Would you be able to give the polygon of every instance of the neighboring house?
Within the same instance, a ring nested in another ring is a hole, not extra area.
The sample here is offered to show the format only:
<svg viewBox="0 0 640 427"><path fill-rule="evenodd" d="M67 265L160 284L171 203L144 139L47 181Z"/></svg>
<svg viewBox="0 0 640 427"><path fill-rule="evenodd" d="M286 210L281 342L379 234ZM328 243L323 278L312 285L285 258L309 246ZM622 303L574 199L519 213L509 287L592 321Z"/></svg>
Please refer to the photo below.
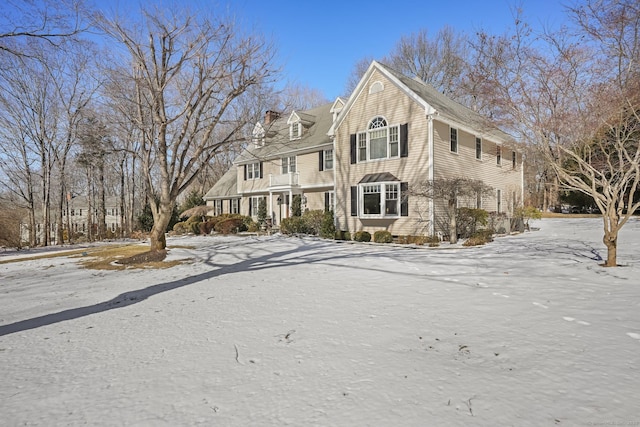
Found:
<svg viewBox="0 0 640 427"><path fill-rule="evenodd" d="M264 123L255 125L252 144L238 157L232 169L203 197L216 212L229 212L235 205L240 213L256 218L258 202L263 198L275 224L290 215L292 196L302 195L303 209L333 209L337 229L351 231L367 231L388 230L394 235L447 234L439 217L439 202L408 196L410 188L432 179L462 177L481 180L494 189L492 196L459 201L459 205L512 215L515 204L522 200L523 184L522 156L513 148L512 139L475 112L451 100L424 82L406 77L375 61L370 66L346 102L339 98L334 102L308 111L294 111L287 117L279 117L276 113L267 112Z"/></svg>
<svg viewBox="0 0 640 427"><path fill-rule="evenodd" d="M89 229L89 224L92 223L94 228L94 233L97 229L97 207L93 205L91 218L89 218L89 211L86 197L78 196L70 199L65 205L62 218L62 229L67 230L67 223L75 234L81 234L86 236ZM107 229L114 233L121 229L120 200L116 197L107 197L105 201L106 212L105 221ZM58 216L57 209L52 209L51 216L50 232L51 244L57 244L58 225L57 220ZM43 241L44 235L43 225L39 222L36 226L36 244L40 244ZM21 235L24 242L29 242L29 228L25 221L21 226Z"/></svg>
<svg viewBox="0 0 640 427"><path fill-rule="evenodd" d="M65 230L68 222L74 233L81 233L86 235L89 228L89 224L93 223L94 231L97 230L98 210L97 206L92 206L91 217L89 214L88 203L86 197L80 196L72 198L66 207L66 211L63 211L63 225ZM106 229L115 232L121 229L121 213L120 200L116 197L107 197L105 200L106 213L105 218ZM67 213L70 219L67 222Z"/></svg>
<svg viewBox="0 0 640 427"><path fill-rule="evenodd" d="M204 196L207 205L212 207L212 214L227 213L239 213L257 218L258 207L261 200L265 202L269 218L277 225L283 219L291 216L291 208L294 196L300 195L302 210L333 209L334 197L334 166L333 143L328 133L344 103L339 97L334 103L305 111L294 111L286 118L272 111L266 113L264 122L255 125L251 144L235 161L233 166Z"/></svg>

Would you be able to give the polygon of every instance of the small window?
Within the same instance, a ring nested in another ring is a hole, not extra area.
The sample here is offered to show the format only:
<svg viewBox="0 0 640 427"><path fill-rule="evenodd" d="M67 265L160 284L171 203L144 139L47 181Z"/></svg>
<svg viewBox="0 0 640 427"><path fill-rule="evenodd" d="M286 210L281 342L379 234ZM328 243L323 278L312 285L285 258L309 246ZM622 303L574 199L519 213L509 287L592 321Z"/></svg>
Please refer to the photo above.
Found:
<svg viewBox="0 0 640 427"><path fill-rule="evenodd" d="M240 212L239 206L240 204L240 199L235 198L230 200L230 213L235 214L239 214Z"/></svg>
<svg viewBox="0 0 640 427"><path fill-rule="evenodd" d="M502 208L501 191L502 190L498 189L496 195L496 204L497 212L501 214Z"/></svg>
<svg viewBox="0 0 640 427"><path fill-rule="evenodd" d="M453 154L458 152L458 133L456 128L450 128L450 150Z"/></svg>
<svg viewBox="0 0 640 427"><path fill-rule="evenodd" d="M370 86L369 93L372 94L376 93L381 92L384 90L384 86L382 82L378 81L376 81Z"/></svg>
<svg viewBox="0 0 640 427"><path fill-rule="evenodd" d="M329 149L324 151L324 170L329 170L333 169L334 156L333 155L333 149Z"/></svg>
<svg viewBox="0 0 640 427"><path fill-rule="evenodd" d="M476 194L476 209L482 209L482 194L479 190Z"/></svg>
<svg viewBox="0 0 640 427"><path fill-rule="evenodd" d="M501 148L502 147L498 146L496 148L496 163L499 167L501 164Z"/></svg>
<svg viewBox="0 0 640 427"><path fill-rule="evenodd" d="M290 129L290 139L297 139L301 137L301 132L302 128L300 122L296 122L291 124Z"/></svg>
<svg viewBox="0 0 640 427"><path fill-rule="evenodd" d="M517 166L517 155L515 151L512 151L512 168L515 170Z"/></svg>
<svg viewBox="0 0 640 427"><path fill-rule="evenodd" d="M215 216L222 215L223 211L222 200L214 200L214 214Z"/></svg>
<svg viewBox="0 0 640 427"><path fill-rule="evenodd" d="M478 137L476 137L475 140L475 156L477 160L482 160L482 139Z"/></svg>
<svg viewBox="0 0 640 427"><path fill-rule="evenodd" d="M246 165L247 171L247 179L260 179L260 163L258 162L254 162L256 163L251 163Z"/></svg>
<svg viewBox="0 0 640 427"><path fill-rule="evenodd" d="M358 147L358 161L366 161L367 159L367 148L366 133L362 132L357 135Z"/></svg>
<svg viewBox="0 0 640 427"><path fill-rule="evenodd" d="M282 167L282 174L295 173L296 171L296 158L295 156L291 156L289 157L284 157L281 159Z"/></svg>

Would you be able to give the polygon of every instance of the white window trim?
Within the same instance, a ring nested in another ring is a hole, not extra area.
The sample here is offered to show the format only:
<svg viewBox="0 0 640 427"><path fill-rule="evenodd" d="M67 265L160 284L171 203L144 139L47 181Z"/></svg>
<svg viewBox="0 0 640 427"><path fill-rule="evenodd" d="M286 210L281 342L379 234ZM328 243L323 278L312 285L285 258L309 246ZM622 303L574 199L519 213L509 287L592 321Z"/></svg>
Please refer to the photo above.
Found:
<svg viewBox="0 0 640 427"><path fill-rule="evenodd" d="M252 163L248 163L247 166L247 180L253 180L260 179L260 164L259 162L256 162Z"/></svg>
<svg viewBox="0 0 640 427"><path fill-rule="evenodd" d="M329 150L324 150L323 155L323 166L324 170L333 170L334 166L334 150L332 149L327 149ZM330 161L331 167L327 166L328 162L329 159Z"/></svg>
<svg viewBox="0 0 640 427"><path fill-rule="evenodd" d="M230 204L230 213L233 214L239 214L240 212L240 199L236 198L232 198Z"/></svg>
<svg viewBox="0 0 640 427"><path fill-rule="evenodd" d="M478 137L475 138L476 143L475 152L475 156L476 160L482 161L483 153L483 142L482 138ZM480 143L479 158L478 155L478 141Z"/></svg>
<svg viewBox="0 0 640 427"><path fill-rule="evenodd" d="M383 218L387 219L392 218L401 218L401 200L402 198L400 182L395 181L391 182L377 182L358 184L358 204L359 208L358 210L360 218ZM380 186L380 214L365 214L364 197L364 187L368 186ZM395 199L397 204L396 209L397 214L390 215L386 215L386 202L387 186L396 186L397 190L397 199Z"/></svg>
<svg viewBox="0 0 640 427"><path fill-rule="evenodd" d="M449 144L450 152L456 154L458 154L459 150L459 133L457 128L453 127L450 126L449 131ZM452 141L453 143L452 134L454 131L455 133L455 150L452 150Z"/></svg>
<svg viewBox="0 0 640 427"><path fill-rule="evenodd" d="M281 172L284 176L284 174L293 173L297 172L297 160L296 156L289 156L285 157L281 157ZM294 170L290 170L292 165ZM285 173L285 166L287 170Z"/></svg>
<svg viewBox="0 0 640 427"><path fill-rule="evenodd" d="M400 157L400 124L389 124L388 120L383 116L376 116L368 122L366 131L360 132L357 135L356 149L357 151L357 162L372 162L398 158ZM386 156L378 158L371 158L371 133L385 128L386 132ZM391 156L391 136L393 128L395 128L396 141L395 142L397 148L396 151L396 155ZM386 126L381 128L370 128L372 122L380 117L385 122ZM360 152L362 139L363 135L365 139L365 159L362 159Z"/></svg>
<svg viewBox="0 0 640 427"><path fill-rule="evenodd" d="M302 122L298 121L296 122L291 123L290 128L290 140L300 139L302 135Z"/></svg>

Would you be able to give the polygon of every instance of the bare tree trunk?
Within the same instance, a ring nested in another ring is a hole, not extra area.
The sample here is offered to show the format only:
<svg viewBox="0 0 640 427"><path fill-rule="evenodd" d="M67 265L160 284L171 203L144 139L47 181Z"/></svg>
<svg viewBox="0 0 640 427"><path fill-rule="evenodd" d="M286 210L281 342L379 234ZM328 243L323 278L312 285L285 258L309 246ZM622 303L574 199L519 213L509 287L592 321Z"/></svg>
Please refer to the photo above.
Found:
<svg viewBox="0 0 640 427"><path fill-rule="evenodd" d="M448 208L450 215L449 233L450 235L449 240L451 244L456 244L458 240L457 235L456 207L457 201L454 199L449 199L448 202Z"/></svg>
<svg viewBox="0 0 640 427"><path fill-rule="evenodd" d="M98 240L104 240L106 237L106 211L105 188L104 166L104 162L101 158L98 168L98 213L97 217L98 223Z"/></svg>
<svg viewBox="0 0 640 427"><path fill-rule="evenodd" d="M617 213L609 211L603 215L604 231L603 242L607 249L607 259L604 265L606 267L617 267L617 243L619 227L619 219Z"/></svg>

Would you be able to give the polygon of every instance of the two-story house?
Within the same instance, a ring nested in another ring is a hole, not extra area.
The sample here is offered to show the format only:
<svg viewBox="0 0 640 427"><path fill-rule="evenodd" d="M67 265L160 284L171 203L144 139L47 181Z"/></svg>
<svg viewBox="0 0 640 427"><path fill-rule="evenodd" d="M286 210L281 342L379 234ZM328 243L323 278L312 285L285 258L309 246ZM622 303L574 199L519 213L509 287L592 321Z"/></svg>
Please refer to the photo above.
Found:
<svg viewBox="0 0 640 427"><path fill-rule="evenodd" d="M438 201L426 200L411 195L410 189L435 179L461 177L480 180L494 189L491 196L482 196L461 202L464 206L511 214L515 202L522 200L523 182L522 155L512 148L512 139L477 113L448 98L424 82L404 76L374 60L346 102L339 98L334 102L308 111L294 111L287 118L268 111L263 123L255 125L252 143L235 162L233 167L204 197L215 213L236 212L256 217L258 205L263 198L275 224L289 215L293 195L301 195L304 209L333 209L337 230L366 231L388 230L394 235L417 235L444 232L438 217L442 211Z"/></svg>
<svg viewBox="0 0 640 427"><path fill-rule="evenodd" d="M267 216L277 225L282 219L290 216L294 196L300 196L302 210L334 209L334 155L333 142L328 133L344 103L339 97L333 104L328 104L305 111L294 111L286 117L272 111L268 111L263 122L255 125L252 134L252 141L245 151L234 161L234 165L207 193L204 198L214 215L225 213L239 213L257 218L259 204L263 200L267 208Z"/></svg>

